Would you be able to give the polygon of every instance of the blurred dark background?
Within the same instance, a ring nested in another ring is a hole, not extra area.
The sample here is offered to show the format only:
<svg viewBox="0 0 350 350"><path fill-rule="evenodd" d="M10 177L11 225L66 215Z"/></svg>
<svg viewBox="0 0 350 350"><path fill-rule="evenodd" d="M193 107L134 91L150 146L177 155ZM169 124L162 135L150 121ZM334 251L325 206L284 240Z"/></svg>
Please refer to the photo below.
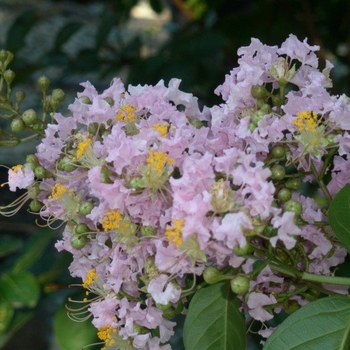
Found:
<svg viewBox="0 0 350 350"><path fill-rule="evenodd" d="M61 0L0 0L0 48L15 53L15 59L10 67L16 74L14 89L20 88L26 91L28 108L40 107L40 94L35 82L38 77L44 74L50 78L53 86L61 88L67 93L65 104L60 110L64 115L65 108L74 98L81 82L88 80L100 91L107 88L113 77L120 76L126 84L155 84L162 78L167 83L173 77L182 79L181 89L194 94L205 104L210 106L221 101L212 91L224 81L224 76L237 65L237 48L249 45L252 36L269 45L280 45L292 32L302 40L307 36L310 45L321 45L318 53L321 69L328 59L335 65L331 75L334 82L333 94L350 93L350 2L346 0L122 0ZM73 345L65 344L52 335L55 328L71 330L72 324L65 325L56 311L72 292L66 287L72 282L67 271L70 256L57 253L53 247L54 243L59 237L59 231L47 238L34 224L34 219L23 209L20 215L11 220L0 219L0 274L8 273L23 256L31 256L31 260L24 267L39 280L41 291L40 298L35 307L16 309L13 318L2 328L1 294L0 299L0 348L7 350L17 349L36 350L58 349L73 350ZM13 149L2 147L0 151L0 163L10 166L24 162L27 150L35 150L36 142ZM16 198L1 189L0 196L1 206ZM180 329L175 340L174 349L182 349ZM34 255L30 253L30 244L42 247ZM6 182L7 169L1 168L1 183ZM83 339L87 330L77 331ZM10 250L1 250L1 246L11 246ZM250 349L258 349L253 340Z"/></svg>

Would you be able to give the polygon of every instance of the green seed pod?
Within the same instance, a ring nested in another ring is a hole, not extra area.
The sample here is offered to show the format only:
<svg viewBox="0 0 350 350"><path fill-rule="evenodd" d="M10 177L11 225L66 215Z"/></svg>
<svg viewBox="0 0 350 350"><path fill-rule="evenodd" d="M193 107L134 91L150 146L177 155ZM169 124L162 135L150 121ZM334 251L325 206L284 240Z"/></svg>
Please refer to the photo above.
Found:
<svg viewBox="0 0 350 350"><path fill-rule="evenodd" d="M83 201L79 206L79 213L85 216L91 213L92 209L94 208L94 204L92 202L88 201Z"/></svg>
<svg viewBox="0 0 350 350"><path fill-rule="evenodd" d="M114 100L110 97L107 97L103 99L111 106L115 105L114 104Z"/></svg>
<svg viewBox="0 0 350 350"><path fill-rule="evenodd" d="M22 119L18 117L14 119L13 119L10 126L12 131L13 132L18 133L22 132L25 128L25 125Z"/></svg>
<svg viewBox="0 0 350 350"><path fill-rule="evenodd" d="M36 178L39 179L43 179L47 177L48 177L48 173L46 169L45 168L41 166L37 166L34 171L35 175Z"/></svg>
<svg viewBox="0 0 350 350"><path fill-rule="evenodd" d="M285 168L283 166L276 164L272 166L271 171L272 172L271 177L273 180L277 180L277 181L281 180L285 177L286 173Z"/></svg>
<svg viewBox="0 0 350 350"><path fill-rule="evenodd" d="M212 266L207 266L203 272L203 278L206 283L210 284L214 284L225 279L227 279L227 276L223 275L216 267Z"/></svg>
<svg viewBox="0 0 350 350"><path fill-rule="evenodd" d="M39 212L43 206L43 205L44 204L39 201L35 199L31 201L29 205L29 209L33 212Z"/></svg>
<svg viewBox="0 0 350 350"><path fill-rule="evenodd" d="M28 154L26 157L26 161L27 163L31 163L37 165L39 165L39 162L37 157L33 154Z"/></svg>
<svg viewBox="0 0 350 350"><path fill-rule="evenodd" d="M37 83L43 93L45 93L48 88L50 84L50 80L45 76L44 75L42 76L37 79Z"/></svg>
<svg viewBox="0 0 350 350"><path fill-rule="evenodd" d="M282 188L278 193L277 198L282 202L286 202L290 200L292 196L292 195L291 191L287 188Z"/></svg>
<svg viewBox="0 0 350 350"><path fill-rule="evenodd" d="M299 303L295 300L292 300L288 299L290 300L285 300L283 303L283 307L285 311L289 314L291 314L300 309L300 307Z"/></svg>
<svg viewBox="0 0 350 350"><path fill-rule="evenodd" d="M270 153L270 157L274 159L285 159L286 155L286 153L284 147L280 146L275 146L271 149Z"/></svg>
<svg viewBox="0 0 350 350"><path fill-rule="evenodd" d="M89 227L84 223L78 223L80 224L76 225L75 229L75 233L79 235L90 231Z"/></svg>
<svg viewBox="0 0 350 350"><path fill-rule="evenodd" d="M291 199L289 201L285 202L283 207L284 211L288 211L296 213L295 214L295 216L299 216L301 215L303 210L302 205L301 203L295 200Z"/></svg>
<svg viewBox="0 0 350 350"><path fill-rule="evenodd" d="M259 110L259 111L254 112L251 116L251 118L250 122L256 125L258 125L259 121L262 120L265 115L265 113Z"/></svg>
<svg viewBox="0 0 350 350"><path fill-rule="evenodd" d="M301 178L297 177L298 178L293 178L286 181L285 186L289 189L293 190L297 190L301 188L302 184L302 182Z"/></svg>
<svg viewBox="0 0 350 350"><path fill-rule="evenodd" d="M14 79L15 77L15 73L11 70L9 69L4 72L3 76L7 84L10 85Z"/></svg>
<svg viewBox="0 0 350 350"><path fill-rule="evenodd" d="M92 102L89 97L85 96L81 96L80 98L79 96L79 100L84 104L91 104Z"/></svg>
<svg viewBox="0 0 350 350"><path fill-rule="evenodd" d="M84 235L73 234L71 237L70 242L73 248L79 250L85 247L86 244L88 243L89 239Z"/></svg>
<svg viewBox="0 0 350 350"><path fill-rule="evenodd" d="M248 277L241 275L237 275L237 276L232 279L231 278L230 284L232 292L238 295L244 294L247 292L248 292L250 284L250 280Z"/></svg>
<svg viewBox="0 0 350 350"><path fill-rule="evenodd" d="M251 88L251 94L254 98L258 98L260 99L266 97L268 93L265 87L260 85L253 85Z"/></svg>
<svg viewBox="0 0 350 350"><path fill-rule="evenodd" d="M61 89L54 89L51 94L52 98L56 99L60 102L64 101L65 97L65 94L63 90Z"/></svg>
<svg viewBox="0 0 350 350"><path fill-rule="evenodd" d="M16 102L20 103L21 102L24 100L26 95L24 91L20 90L19 90L15 92L15 96Z"/></svg>
<svg viewBox="0 0 350 350"><path fill-rule="evenodd" d="M29 109L25 111L24 111L22 115L22 119L24 123L28 126L33 125L38 119L37 114L33 109Z"/></svg>
<svg viewBox="0 0 350 350"><path fill-rule="evenodd" d="M270 105L265 103L260 107L260 111L262 111L265 115L271 113L271 109L272 110Z"/></svg>
<svg viewBox="0 0 350 350"><path fill-rule="evenodd" d="M23 164L24 168L28 168L32 170L34 172L37 165L32 163L27 162Z"/></svg>
<svg viewBox="0 0 350 350"><path fill-rule="evenodd" d="M175 317L176 313L175 309L172 307L168 309L162 312L164 313L162 314L163 318L168 319L166 320L171 320Z"/></svg>

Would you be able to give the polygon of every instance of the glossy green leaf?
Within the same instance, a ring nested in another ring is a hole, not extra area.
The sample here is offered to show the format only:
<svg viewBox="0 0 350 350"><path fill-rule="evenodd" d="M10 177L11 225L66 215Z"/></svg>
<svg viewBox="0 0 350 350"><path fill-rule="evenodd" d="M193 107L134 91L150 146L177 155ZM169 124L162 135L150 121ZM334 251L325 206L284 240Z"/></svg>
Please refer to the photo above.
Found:
<svg viewBox="0 0 350 350"><path fill-rule="evenodd" d="M61 308L59 308L54 317L54 332L56 340L62 350L74 350L81 349L82 347L95 342L97 332L96 328L92 325L90 320L83 322L75 322L70 319L67 315L67 310L64 304Z"/></svg>
<svg viewBox="0 0 350 350"><path fill-rule="evenodd" d="M12 305L10 303L3 299L1 299L0 302L0 333L2 333L7 330L12 319L14 314L14 309Z"/></svg>
<svg viewBox="0 0 350 350"><path fill-rule="evenodd" d="M218 283L199 290L195 294L190 303L184 326L184 343L186 350L245 350L246 330L243 316L238 309L239 305L239 301L231 291L229 283Z"/></svg>
<svg viewBox="0 0 350 350"><path fill-rule="evenodd" d="M26 271L16 273L12 272L7 274L3 274L0 280L0 294L2 298L3 298L16 308L24 307L28 307L32 308L35 307L39 299L40 293L40 287L38 282L34 275Z"/></svg>
<svg viewBox="0 0 350 350"><path fill-rule="evenodd" d="M20 239L6 235L2 236L0 236L0 258L2 258L11 254L15 252L22 247L22 242Z"/></svg>
<svg viewBox="0 0 350 350"><path fill-rule="evenodd" d="M82 27L83 23L79 22L71 22L65 24L58 33L55 40L55 44L54 46L55 50L59 50L63 44L64 44Z"/></svg>
<svg viewBox="0 0 350 350"><path fill-rule="evenodd" d="M45 250L51 239L53 234L51 230L43 230L34 235L28 240L27 240L25 244L25 248L21 255L18 258L12 270L14 272L19 272L27 270L31 265L39 259Z"/></svg>
<svg viewBox="0 0 350 350"><path fill-rule="evenodd" d="M330 226L345 248L350 252L350 222L349 218L350 212L350 185L345 185L336 195L330 205L328 214Z"/></svg>
<svg viewBox="0 0 350 350"><path fill-rule="evenodd" d="M328 350L332 349L337 350L349 350L350 346L350 298L346 297L335 296L333 297L323 298L306 305L291 315L281 324L277 328L274 332L268 339L263 349L266 350L303 350L307 349Z"/></svg>

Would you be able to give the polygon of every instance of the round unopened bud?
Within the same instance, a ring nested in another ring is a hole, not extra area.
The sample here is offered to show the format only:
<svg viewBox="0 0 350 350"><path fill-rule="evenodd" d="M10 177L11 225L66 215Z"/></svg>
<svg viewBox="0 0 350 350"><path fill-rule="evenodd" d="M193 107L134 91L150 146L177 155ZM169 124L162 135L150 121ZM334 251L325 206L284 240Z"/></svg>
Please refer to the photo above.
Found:
<svg viewBox="0 0 350 350"><path fill-rule="evenodd" d="M61 89L54 89L51 94L52 98L56 99L60 102L64 101L65 97L65 94L63 90Z"/></svg>
<svg viewBox="0 0 350 350"><path fill-rule="evenodd" d="M114 102L113 98L109 97L104 98L104 100L111 106L115 105L114 104Z"/></svg>
<svg viewBox="0 0 350 350"><path fill-rule="evenodd" d="M262 120L265 115L266 114L262 111L261 110L254 112L251 116L251 120L250 120L254 125L258 125L259 121Z"/></svg>
<svg viewBox="0 0 350 350"><path fill-rule="evenodd" d="M35 177L38 179L43 179L47 177L48 176L48 172L47 171L44 167L40 166L37 166L34 171Z"/></svg>
<svg viewBox="0 0 350 350"><path fill-rule="evenodd" d="M272 101L273 105L277 106L281 106L283 103L283 102L282 98L278 95L274 95L272 98Z"/></svg>
<svg viewBox="0 0 350 350"><path fill-rule="evenodd" d="M260 111L262 111L265 115L271 113L271 109L272 110L270 105L265 103L260 107Z"/></svg>
<svg viewBox="0 0 350 350"><path fill-rule="evenodd" d="M37 157L33 154L28 154L26 157L26 162L36 164L34 165L39 165L39 162Z"/></svg>
<svg viewBox="0 0 350 350"><path fill-rule="evenodd" d="M37 114L33 109L29 109L25 111L24 111L22 115L22 119L24 123L28 126L33 125L37 120L38 119Z"/></svg>
<svg viewBox="0 0 350 350"><path fill-rule="evenodd" d="M227 278L227 276L223 275L216 267L212 266L207 266L203 272L203 278L206 283L210 284L214 284Z"/></svg>
<svg viewBox="0 0 350 350"><path fill-rule="evenodd" d="M47 79L47 77L43 75L44 76L42 76L37 79L37 83L40 88L41 89L43 93L47 90L50 84L50 81L48 77Z"/></svg>
<svg viewBox="0 0 350 350"><path fill-rule="evenodd" d="M31 201L29 205L29 209L33 212L39 212L43 206L43 205L44 204L39 201L35 199Z"/></svg>
<svg viewBox="0 0 350 350"><path fill-rule="evenodd" d="M250 284L250 280L248 277L241 275L237 275L237 276L232 279L231 278L230 284L232 292L239 295L243 294L247 292L248 292Z"/></svg>
<svg viewBox="0 0 350 350"><path fill-rule="evenodd" d="M85 247L86 244L88 243L89 239L84 235L73 234L71 237L70 242L73 248L79 250Z"/></svg>
<svg viewBox="0 0 350 350"><path fill-rule="evenodd" d="M285 177L286 173L285 168L281 165L276 164L272 166L271 171L272 172L271 177L274 180L281 180Z"/></svg>
<svg viewBox="0 0 350 350"><path fill-rule="evenodd" d="M94 204L92 202L88 201L83 201L79 206L79 213L83 215L87 215L91 213L92 209L94 208Z"/></svg>
<svg viewBox="0 0 350 350"><path fill-rule="evenodd" d="M70 172L74 171L77 167L76 166L68 156L65 156L57 162L57 169L63 171Z"/></svg>
<svg viewBox="0 0 350 350"><path fill-rule="evenodd" d="M10 126L12 131L16 133L20 133L21 132L25 129L25 125L22 119L18 117L14 119L13 119Z"/></svg>
<svg viewBox="0 0 350 350"><path fill-rule="evenodd" d="M295 216L299 216L301 215L303 210L302 205L301 203L295 200L291 199L289 201L285 202L283 207L284 211L288 211L296 213L295 214Z"/></svg>
<svg viewBox="0 0 350 350"><path fill-rule="evenodd" d="M92 102L89 97L85 96L80 96L79 99L82 103L87 104L91 104Z"/></svg>
<svg viewBox="0 0 350 350"><path fill-rule="evenodd" d="M285 311L289 314L291 314L300 309L300 307L299 303L295 300L292 300L288 299L290 300L285 300L283 303L283 307Z"/></svg>
<svg viewBox="0 0 350 350"><path fill-rule="evenodd" d="M172 307L168 309L162 312L164 313L162 314L163 318L168 319L166 320L171 320L175 317L176 313L176 310Z"/></svg>
<svg viewBox="0 0 350 350"><path fill-rule="evenodd" d="M19 90L15 92L15 98L18 103L22 102L25 98L25 96L26 96L24 91L20 90Z"/></svg>
<svg viewBox="0 0 350 350"><path fill-rule="evenodd" d="M4 79L5 79L6 83L10 85L14 79L15 77L15 73L11 70L9 69L5 71L3 75Z"/></svg>
<svg viewBox="0 0 350 350"><path fill-rule="evenodd" d="M89 227L84 223L79 223L75 228L75 233L78 234L82 234L90 231Z"/></svg>
<svg viewBox="0 0 350 350"><path fill-rule="evenodd" d="M278 193L277 198L278 196L278 199L282 202L286 202L290 200L292 196L292 195L291 191L287 188L282 188Z"/></svg>
<svg viewBox="0 0 350 350"><path fill-rule="evenodd" d="M274 159L284 159L286 155L286 153L284 147L280 146L275 146L271 149L270 154L270 156Z"/></svg>
<svg viewBox="0 0 350 350"><path fill-rule="evenodd" d="M285 186L289 189L293 190L297 190L301 188L302 184L302 180L298 177L299 178L288 179L290 180L286 181Z"/></svg>
<svg viewBox="0 0 350 350"><path fill-rule="evenodd" d="M255 98L262 98L266 97L268 93L265 87L260 85L253 85L251 88L251 95Z"/></svg>
<svg viewBox="0 0 350 350"><path fill-rule="evenodd" d="M52 96L50 96L49 103L49 104L53 111L55 111L58 107L60 103L60 101Z"/></svg>

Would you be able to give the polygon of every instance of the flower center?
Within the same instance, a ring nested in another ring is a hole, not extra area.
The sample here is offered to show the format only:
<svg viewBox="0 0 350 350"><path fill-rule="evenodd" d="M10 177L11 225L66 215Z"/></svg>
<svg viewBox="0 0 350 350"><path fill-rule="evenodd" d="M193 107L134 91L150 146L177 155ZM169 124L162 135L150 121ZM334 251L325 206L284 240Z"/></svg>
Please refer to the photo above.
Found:
<svg viewBox="0 0 350 350"><path fill-rule="evenodd" d="M174 219L173 221L173 225L166 228L165 236L169 239L169 242L174 243L177 247L178 248L180 247L183 241L182 236L182 229L184 225L184 220L178 219Z"/></svg>

